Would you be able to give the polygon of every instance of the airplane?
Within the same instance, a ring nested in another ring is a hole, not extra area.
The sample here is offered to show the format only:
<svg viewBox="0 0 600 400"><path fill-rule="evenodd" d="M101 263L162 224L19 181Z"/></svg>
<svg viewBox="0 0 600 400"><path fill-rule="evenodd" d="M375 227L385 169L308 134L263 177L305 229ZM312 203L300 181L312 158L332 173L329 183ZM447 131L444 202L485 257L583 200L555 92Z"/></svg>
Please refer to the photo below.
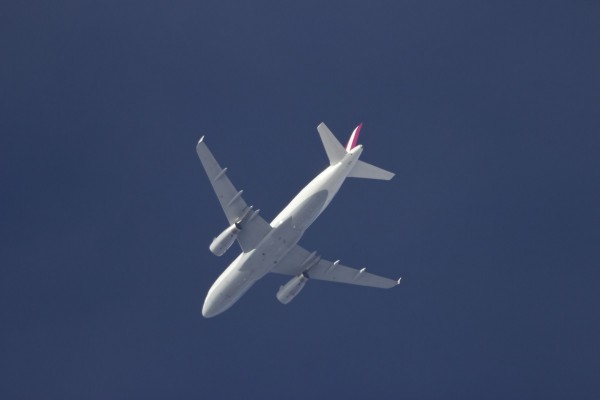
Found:
<svg viewBox="0 0 600 400"><path fill-rule="evenodd" d="M243 296L257 281L268 273L274 273L292 276L291 280L279 288L276 297L282 304L287 304L298 295L309 279L322 280L380 288L391 288L400 284L400 279L394 280L366 272L366 268L356 269L342 265L339 260L331 262L322 258L315 252L310 252L297 244L307 229L325 209L348 177L387 180L393 177L393 173L359 160L364 146L357 144L362 123L354 129L346 146L342 145L325 124L321 123L317 128L330 165L304 187L282 211L269 223L258 214L259 210L247 205L242 196L244 190L237 190L226 175L227 169L220 166L207 146L203 135L197 144L196 151L228 220L229 226L213 240L209 247L210 251L217 256L223 255L237 239L242 252L224 271L210 288L203 304L202 313L205 318L213 317L227 310Z"/></svg>

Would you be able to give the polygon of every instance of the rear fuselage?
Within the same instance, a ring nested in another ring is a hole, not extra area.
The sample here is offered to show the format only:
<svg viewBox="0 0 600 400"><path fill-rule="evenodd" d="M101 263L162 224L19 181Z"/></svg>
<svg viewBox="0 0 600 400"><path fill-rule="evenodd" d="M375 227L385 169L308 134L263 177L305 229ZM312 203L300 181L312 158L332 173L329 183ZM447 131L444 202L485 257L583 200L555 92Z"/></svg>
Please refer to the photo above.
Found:
<svg viewBox="0 0 600 400"><path fill-rule="evenodd" d="M328 167L316 177L305 187L297 195L273 220L270 224L272 229L256 248L248 252L242 252L229 266L214 283L210 289L205 300L202 312L205 317L210 317L221 313L230 307L258 280L268 273L298 242L305 231L327 207L340 188L362 153L362 146L358 145L346 154L341 161Z"/></svg>

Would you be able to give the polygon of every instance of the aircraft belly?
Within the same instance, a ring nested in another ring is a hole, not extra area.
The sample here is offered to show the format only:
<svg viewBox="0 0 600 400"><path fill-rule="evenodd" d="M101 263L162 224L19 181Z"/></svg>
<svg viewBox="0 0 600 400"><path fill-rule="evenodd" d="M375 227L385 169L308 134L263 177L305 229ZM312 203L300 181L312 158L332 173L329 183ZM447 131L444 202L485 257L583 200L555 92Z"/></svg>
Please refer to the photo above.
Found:
<svg viewBox="0 0 600 400"><path fill-rule="evenodd" d="M290 250L300 239L305 230L298 229L295 223L295 219L292 217L283 222L273 229L254 251L251 257L241 269L252 269L257 271L257 275L261 277L272 269Z"/></svg>
<svg viewBox="0 0 600 400"><path fill-rule="evenodd" d="M328 199L328 190L320 190L310 196L293 209L291 213L292 221L295 229L305 230L312 224L324 209Z"/></svg>

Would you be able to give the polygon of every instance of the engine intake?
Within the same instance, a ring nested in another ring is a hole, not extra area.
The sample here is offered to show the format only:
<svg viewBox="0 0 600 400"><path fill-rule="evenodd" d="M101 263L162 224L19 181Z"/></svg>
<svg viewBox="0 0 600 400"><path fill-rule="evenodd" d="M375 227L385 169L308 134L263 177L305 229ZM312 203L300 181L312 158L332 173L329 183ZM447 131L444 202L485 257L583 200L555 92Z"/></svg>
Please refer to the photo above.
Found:
<svg viewBox="0 0 600 400"><path fill-rule="evenodd" d="M302 274L294 277L288 282L285 285L281 286L276 295L277 299L283 304L287 304L296 297L305 285L309 278L306 273L302 273Z"/></svg>
<svg viewBox="0 0 600 400"><path fill-rule="evenodd" d="M213 239L213 240L209 247L210 251L217 256L222 256L231 246L236 239L240 231L240 229L237 223L234 223L223 231L220 235Z"/></svg>

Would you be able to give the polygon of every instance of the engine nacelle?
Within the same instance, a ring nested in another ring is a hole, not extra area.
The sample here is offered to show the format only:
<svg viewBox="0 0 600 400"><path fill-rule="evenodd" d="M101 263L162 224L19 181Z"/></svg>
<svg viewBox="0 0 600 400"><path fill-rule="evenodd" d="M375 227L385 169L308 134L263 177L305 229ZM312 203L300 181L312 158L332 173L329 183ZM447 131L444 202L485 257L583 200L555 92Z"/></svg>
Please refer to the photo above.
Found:
<svg viewBox="0 0 600 400"><path fill-rule="evenodd" d="M276 296L279 301L283 304L287 304L297 296L297 295L305 285L308 280L308 278L305 273L294 277L288 282L285 285L281 286Z"/></svg>
<svg viewBox="0 0 600 400"><path fill-rule="evenodd" d="M234 223L222 232L218 237L214 238L212 242L209 247L210 251L214 254L218 256L222 256L231 246L236 239L240 230L237 225Z"/></svg>

